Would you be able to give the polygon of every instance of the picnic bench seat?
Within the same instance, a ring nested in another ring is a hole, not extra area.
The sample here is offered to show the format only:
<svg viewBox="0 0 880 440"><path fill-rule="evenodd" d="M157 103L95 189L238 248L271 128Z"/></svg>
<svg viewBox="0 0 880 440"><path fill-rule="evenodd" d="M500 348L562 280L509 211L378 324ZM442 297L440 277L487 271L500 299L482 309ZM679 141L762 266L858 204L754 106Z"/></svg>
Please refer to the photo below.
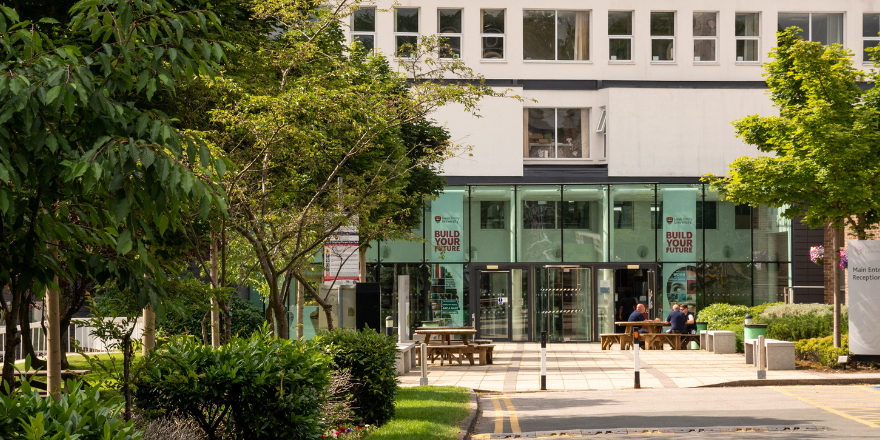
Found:
<svg viewBox="0 0 880 440"><path fill-rule="evenodd" d="M428 357L432 363L439 357L441 366L444 366L444 360L448 358L451 365L453 361L457 361L459 365L462 365L462 358L468 354L465 352L469 347L466 345L432 345L428 347ZM472 355L470 359L471 365L473 362Z"/></svg>
<svg viewBox="0 0 880 440"><path fill-rule="evenodd" d="M620 350L624 350L632 348L632 335L626 334L619 334L616 333L612 334L601 334L600 336L601 350L610 350L612 345L616 343L619 345Z"/></svg>
<svg viewBox="0 0 880 440"><path fill-rule="evenodd" d="M653 350L663 350L664 343L668 343L673 350L683 350L687 348L687 344L692 341L699 341L699 335L691 334L663 333L649 333L644 335L646 344L645 345L646 349Z"/></svg>
<svg viewBox="0 0 880 440"><path fill-rule="evenodd" d="M474 344L469 346L461 352L466 355L471 365L474 365L473 354L479 354L479 365L484 365L493 364L493 353L495 345L493 344Z"/></svg>

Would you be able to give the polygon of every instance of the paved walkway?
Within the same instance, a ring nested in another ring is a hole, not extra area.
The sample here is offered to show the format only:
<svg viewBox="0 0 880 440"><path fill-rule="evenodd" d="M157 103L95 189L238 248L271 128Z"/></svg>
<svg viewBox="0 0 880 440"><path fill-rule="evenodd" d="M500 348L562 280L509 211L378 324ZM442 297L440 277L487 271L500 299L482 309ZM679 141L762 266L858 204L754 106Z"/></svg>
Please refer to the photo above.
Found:
<svg viewBox="0 0 880 440"><path fill-rule="evenodd" d="M562 391L608 389L623 389L633 387L633 366L632 351L609 350L603 351L598 343L576 344L549 344L547 350L547 389ZM540 390L540 343L496 343L493 365L447 365L441 367L438 363L428 366L428 377L430 385L453 385L482 390L508 393ZM688 388L757 378L756 369L746 364L743 354L719 355L703 351L640 350L641 388ZM872 378L880 385L880 373L823 373L801 370L789 371L767 371L767 379ZM418 368L400 377L401 386L418 386L420 372Z"/></svg>

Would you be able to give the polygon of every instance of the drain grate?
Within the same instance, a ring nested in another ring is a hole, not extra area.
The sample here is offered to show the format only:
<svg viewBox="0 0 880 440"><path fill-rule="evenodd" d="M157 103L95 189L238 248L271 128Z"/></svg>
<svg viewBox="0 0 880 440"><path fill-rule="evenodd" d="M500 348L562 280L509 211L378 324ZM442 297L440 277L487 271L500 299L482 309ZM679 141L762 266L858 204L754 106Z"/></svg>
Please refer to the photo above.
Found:
<svg viewBox="0 0 880 440"><path fill-rule="evenodd" d="M485 439L559 439L634 435L658 435L663 434L667 435L710 434L714 433L721 434L776 432L782 433L832 431L828 427L806 424L796 425L775 425L741 426L695 427L647 428L585 429L513 433L476 434L471 437L476 440Z"/></svg>

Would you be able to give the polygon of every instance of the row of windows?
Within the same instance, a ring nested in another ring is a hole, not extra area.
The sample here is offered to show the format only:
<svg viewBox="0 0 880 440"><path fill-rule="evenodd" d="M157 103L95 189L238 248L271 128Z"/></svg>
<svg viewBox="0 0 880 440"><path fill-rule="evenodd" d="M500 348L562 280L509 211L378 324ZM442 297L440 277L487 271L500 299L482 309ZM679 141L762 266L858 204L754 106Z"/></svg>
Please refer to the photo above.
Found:
<svg viewBox="0 0 880 440"><path fill-rule="evenodd" d="M523 59L541 61L590 61L590 11L560 10L524 10L523 15ZM843 44L843 13L778 13L778 31L797 25L803 39L828 44ZM660 11L650 13L651 62L663 63L676 61L676 39L680 33L676 26L676 12ZM480 38L482 60L502 60L506 58L506 9L481 9ZM759 62L760 44L760 12L739 12L735 15L734 29L725 33L735 39L736 62ZM632 62L634 39L633 26L634 11L608 11L608 30L609 62ZM718 12L694 12L692 35L695 63L716 63L718 40L722 34L718 27ZM437 28L443 42L439 55L442 59L461 57L463 34L463 9L437 9ZM398 57L408 57L417 43L420 32L418 8L394 8L394 40ZM374 49L376 34L376 8L360 8L353 13L351 27L353 40L359 41L368 49ZM880 13L864 13L863 18L863 48L867 49L880 44ZM865 51L863 61L870 61L870 53Z"/></svg>

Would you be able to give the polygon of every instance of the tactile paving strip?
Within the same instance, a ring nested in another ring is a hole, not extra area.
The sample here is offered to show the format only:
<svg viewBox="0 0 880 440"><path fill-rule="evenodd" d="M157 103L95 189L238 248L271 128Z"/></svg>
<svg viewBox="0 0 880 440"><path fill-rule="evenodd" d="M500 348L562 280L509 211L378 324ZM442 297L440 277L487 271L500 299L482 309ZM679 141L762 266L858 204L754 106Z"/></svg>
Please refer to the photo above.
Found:
<svg viewBox="0 0 880 440"><path fill-rule="evenodd" d="M556 439L616 436L660 434L670 435L707 434L726 434L745 433L778 432L782 433L832 431L828 427L806 424L792 425L733 426L699 427L647 428L585 429L513 433L473 434L472 439Z"/></svg>

